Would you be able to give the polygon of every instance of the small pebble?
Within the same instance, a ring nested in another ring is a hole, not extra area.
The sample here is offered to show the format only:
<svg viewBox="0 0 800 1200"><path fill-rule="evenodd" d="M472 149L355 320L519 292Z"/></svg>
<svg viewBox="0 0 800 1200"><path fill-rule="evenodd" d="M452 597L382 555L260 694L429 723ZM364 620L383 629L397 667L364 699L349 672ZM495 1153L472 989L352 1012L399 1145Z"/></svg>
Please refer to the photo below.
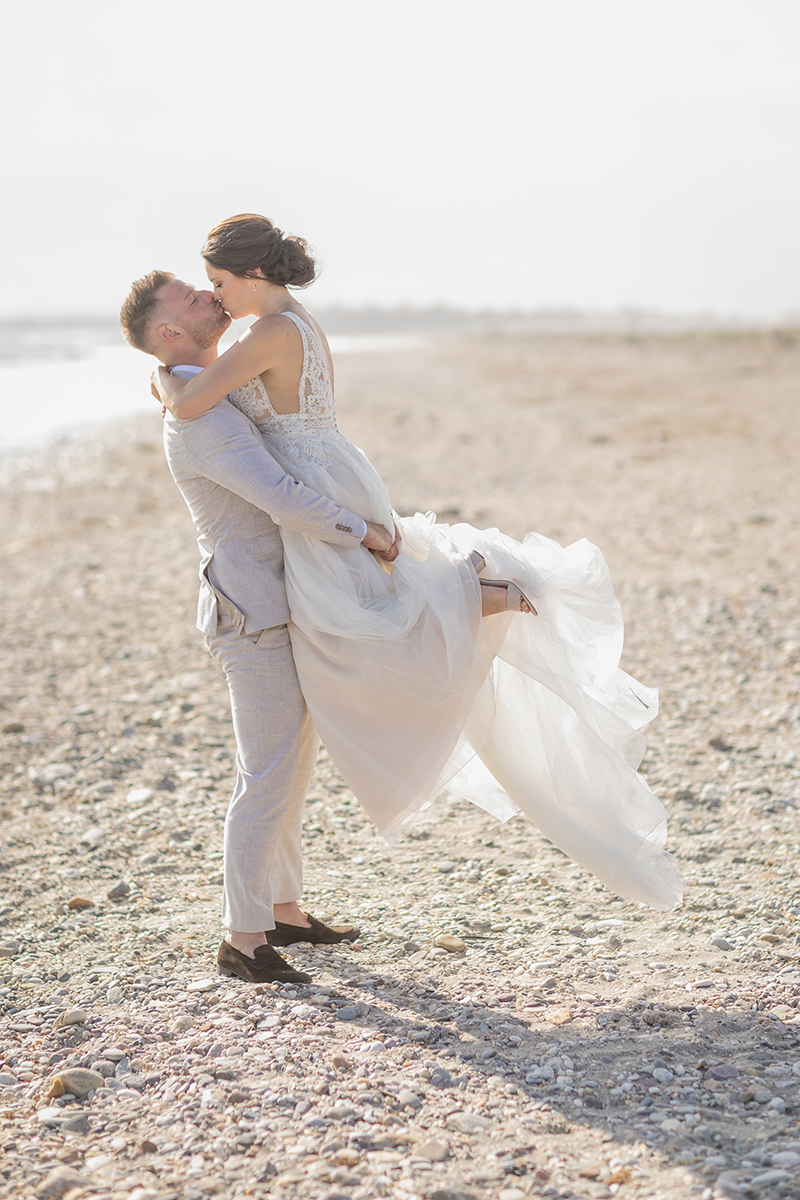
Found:
<svg viewBox="0 0 800 1200"><path fill-rule="evenodd" d="M94 1182L90 1178L67 1166L58 1166L49 1172L41 1182L35 1187L35 1196L44 1198L58 1200L69 1192L81 1193L76 1190L93 1188Z"/></svg>
<svg viewBox="0 0 800 1200"><path fill-rule="evenodd" d="M91 1155L86 1158L84 1164L88 1171L92 1172L96 1172L100 1170L104 1167L108 1166L114 1162L114 1156L103 1153Z"/></svg>
<svg viewBox="0 0 800 1200"><path fill-rule="evenodd" d="M155 790L148 788L134 788L127 793L126 800L128 804L135 805L141 805L147 803L155 798Z"/></svg>
<svg viewBox="0 0 800 1200"><path fill-rule="evenodd" d="M545 1014L545 1020L552 1025L559 1026L570 1023L573 1019L572 1013L569 1009L562 1007L557 1007L548 1010Z"/></svg>
<svg viewBox="0 0 800 1200"><path fill-rule="evenodd" d="M186 990L190 993L204 993L209 992L215 989L217 985L217 980L213 978L209 977L190 982L187 986Z"/></svg>
<svg viewBox="0 0 800 1200"><path fill-rule="evenodd" d="M472 1134L485 1132L493 1127L493 1122L488 1118L466 1113L458 1113L447 1116L446 1121L448 1126L463 1134Z"/></svg>
<svg viewBox="0 0 800 1200"><path fill-rule="evenodd" d="M37 1120L39 1124L60 1125L67 1115L68 1115L62 1107L45 1107L37 1111Z"/></svg>
<svg viewBox="0 0 800 1200"><path fill-rule="evenodd" d="M800 1165L800 1155L795 1151L779 1151L772 1154L772 1162L773 1166L781 1168L791 1168Z"/></svg>
<svg viewBox="0 0 800 1200"><path fill-rule="evenodd" d="M445 950L450 953L463 953L466 949L466 944L459 936L445 934L441 934L435 940L435 945Z"/></svg>
<svg viewBox="0 0 800 1200"><path fill-rule="evenodd" d="M432 1162L440 1162L444 1161L449 1157L450 1151L449 1147L446 1143L435 1140L430 1140L421 1143L414 1147L414 1154L419 1157L427 1159Z"/></svg>
<svg viewBox="0 0 800 1200"><path fill-rule="evenodd" d="M780 1169L760 1173L753 1177L751 1181L751 1186L758 1188L763 1188L786 1182L792 1179L791 1172Z"/></svg>
<svg viewBox="0 0 800 1200"><path fill-rule="evenodd" d="M60 1129L66 1132L74 1132L85 1133L89 1132L91 1127L88 1118L85 1113L77 1113L77 1114L69 1116L62 1122Z"/></svg>
<svg viewBox="0 0 800 1200"><path fill-rule="evenodd" d="M104 1085L104 1077L96 1071L84 1068L70 1068L61 1072L54 1077L46 1094L48 1098L57 1098L67 1094L71 1094L80 1099L91 1091L96 1090Z"/></svg>
<svg viewBox="0 0 800 1200"><path fill-rule="evenodd" d="M735 1065L727 1063L713 1065L705 1073L705 1078L715 1080L725 1080L734 1079L739 1076L739 1070Z"/></svg>
<svg viewBox="0 0 800 1200"><path fill-rule="evenodd" d="M66 1027L72 1025L82 1024L86 1022L88 1015L86 1011L80 1008L69 1008L60 1013L55 1020L52 1027L54 1030Z"/></svg>

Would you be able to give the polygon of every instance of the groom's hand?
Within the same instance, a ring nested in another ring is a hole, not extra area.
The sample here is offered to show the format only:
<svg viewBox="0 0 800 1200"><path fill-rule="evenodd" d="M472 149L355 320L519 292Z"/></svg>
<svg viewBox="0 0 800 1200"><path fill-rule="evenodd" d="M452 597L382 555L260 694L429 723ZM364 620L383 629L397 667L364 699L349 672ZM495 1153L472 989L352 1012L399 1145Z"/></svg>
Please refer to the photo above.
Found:
<svg viewBox="0 0 800 1200"><path fill-rule="evenodd" d="M367 533L361 542L365 547L376 554L385 561L392 562L399 556L401 536L395 523L395 535L394 539L382 525L367 521Z"/></svg>

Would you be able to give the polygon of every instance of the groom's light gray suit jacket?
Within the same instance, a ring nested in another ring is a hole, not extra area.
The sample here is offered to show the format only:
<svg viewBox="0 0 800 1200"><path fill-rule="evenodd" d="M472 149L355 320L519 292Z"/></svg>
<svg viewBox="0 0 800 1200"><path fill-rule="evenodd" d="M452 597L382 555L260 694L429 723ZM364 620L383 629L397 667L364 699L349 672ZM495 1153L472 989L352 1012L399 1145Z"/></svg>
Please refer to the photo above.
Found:
<svg viewBox="0 0 800 1200"><path fill-rule="evenodd" d="M164 422L164 444L169 468L189 507L196 528L201 557L197 626L206 636L213 636L223 616L230 619L239 633L249 634L286 623L290 617L283 576L283 551L278 524L324 541L349 547L360 542L367 530L364 520L288 476L270 454L256 427L226 399L208 412L192 420L178 421L168 415Z"/></svg>

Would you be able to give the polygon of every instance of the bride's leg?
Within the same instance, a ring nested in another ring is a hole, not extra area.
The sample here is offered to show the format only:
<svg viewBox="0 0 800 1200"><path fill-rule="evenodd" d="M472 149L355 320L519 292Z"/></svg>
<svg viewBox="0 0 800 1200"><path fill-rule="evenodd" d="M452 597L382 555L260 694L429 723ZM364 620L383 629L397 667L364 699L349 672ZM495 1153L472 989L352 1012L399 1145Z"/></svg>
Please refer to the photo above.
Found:
<svg viewBox="0 0 800 1200"><path fill-rule="evenodd" d="M536 610L519 589L514 585L505 581L481 581L482 617L509 612L519 612L537 615Z"/></svg>
<svg viewBox="0 0 800 1200"><path fill-rule="evenodd" d="M506 612L506 592L504 588L496 587L481 582L482 617L500 614Z"/></svg>
<svg viewBox="0 0 800 1200"><path fill-rule="evenodd" d="M509 612L520 612L537 616L537 610L520 589L508 580L485 580L480 578L486 566L484 557L476 549L468 554L468 560L478 576L481 585L482 617Z"/></svg>

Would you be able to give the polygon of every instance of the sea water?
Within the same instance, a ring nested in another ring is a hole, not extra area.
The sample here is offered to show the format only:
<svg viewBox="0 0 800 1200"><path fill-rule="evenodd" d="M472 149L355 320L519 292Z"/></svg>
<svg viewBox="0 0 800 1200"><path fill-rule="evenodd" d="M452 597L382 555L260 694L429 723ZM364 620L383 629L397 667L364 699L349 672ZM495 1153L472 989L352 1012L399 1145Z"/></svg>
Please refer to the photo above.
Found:
<svg viewBox="0 0 800 1200"><path fill-rule="evenodd" d="M158 404L150 392L150 376L156 361L124 345L99 345L82 351L85 357L68 360L55 359L14 361L0 366L0 453L11 453L41 446L62 435L79 436L80 431L149 411L158 412ZM333 355L409 348L426 340L417 334L365 334L330 337L329 341Z"/></svg>

